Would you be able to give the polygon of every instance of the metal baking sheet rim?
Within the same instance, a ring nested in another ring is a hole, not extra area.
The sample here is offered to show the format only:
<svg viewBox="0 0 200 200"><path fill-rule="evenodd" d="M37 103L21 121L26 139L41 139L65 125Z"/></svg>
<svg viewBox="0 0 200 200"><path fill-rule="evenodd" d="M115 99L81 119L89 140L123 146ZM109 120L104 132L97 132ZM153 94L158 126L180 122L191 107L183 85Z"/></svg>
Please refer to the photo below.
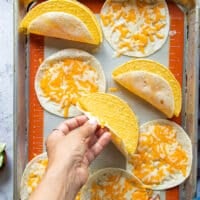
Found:
<svg viewBox="0 0 200 200"><path fill-rule="evenodd" d="M27 68L27 62L26 36L18 32L18 26L19 22L26 12L26 10L18 1L14 1L14 18L15 22L14 27L14 86L14 123L14 128L13 132L14 142L14 172L13 170L14 177L13 186L14 190L13 199L19 199L19 192L20 180L24 167L27 162L27 135L28 109L26 101L28 97L27 93L28 93L26 78ZM185 74L183 82L185 90L182 92L186 94L185 99L183 106L182 119L182 125L189 134L192 140L193 146L193 152L195 159L194 160L192 173L189 179L185 183L185 190L182 190L180 199L185 199L190 200L194 194L196 186L197 154L197 147L198 121L197 123L198 115L198 90L199 68L199 32L200 6L200 2L197 0L197 5L193 10L189 11L188 18L188 22L189 28L187 29L188 33L188 38L187 45L185 45L184 60Z"/></svg>

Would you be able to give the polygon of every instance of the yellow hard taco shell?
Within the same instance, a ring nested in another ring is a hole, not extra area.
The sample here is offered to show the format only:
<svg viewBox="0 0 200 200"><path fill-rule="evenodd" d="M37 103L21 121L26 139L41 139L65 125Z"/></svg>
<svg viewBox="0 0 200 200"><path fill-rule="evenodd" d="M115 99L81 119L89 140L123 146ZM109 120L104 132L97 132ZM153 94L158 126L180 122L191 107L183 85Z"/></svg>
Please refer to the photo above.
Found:
<svg viewBox="0 0 200 200"><path fill-rule="evenodd" d="M182 100L181 88L179 83L169 69L163 65L157 62L150 60L136 59L138 60L133 60L129 61L122 65L116 68L112 73L113 79L127 89L148 102L165 114L169 118L174 117L172 115L179 116L181 110Z"/></svg>
<svg viewBox="0 0 200 200"><path fill-rule="evenodd" d="M128 104L118 97L110 94L102 93L94 93L84 96L82 96L79 100L77 104L78 108L88 116L89 118L92 117L96 118L100 125L105 126L109 128L112 134L112 141L125 156L129 154L133 154L136 149L138 141L138 122L136 117L134 113L128 105Z"/></svg>
<svg viewBox="0 0 200 200"><path fill-rule="evenodd" d="M20 31L27 33L32 33L40 35L44 35L46 36L59 38L91 44L98 45L102 42L102 33L99 25L95 16L90 9L85 6L77 1L69 0L53 0L47 1L39 4L27 13L27 14L22 21L20 25Z"/></svg>

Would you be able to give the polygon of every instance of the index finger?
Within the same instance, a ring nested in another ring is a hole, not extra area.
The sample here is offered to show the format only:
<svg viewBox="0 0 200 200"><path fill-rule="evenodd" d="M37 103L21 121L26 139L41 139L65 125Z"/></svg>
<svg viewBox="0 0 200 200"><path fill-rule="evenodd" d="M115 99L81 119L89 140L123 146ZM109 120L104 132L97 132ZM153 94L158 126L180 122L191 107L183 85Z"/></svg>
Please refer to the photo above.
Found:
<svg viewBox="0 0 200 200"><path fill-rule="evenodd" d="M92 147L88 150L87 154L87 158L90 164L98 155L99 155L108 144L110 142L111 138L111 133L109 132L104 132Z"/></svg>
<svg viewBox="0 0 200 200"><path fill-rule="evenodd" d="M60 124L57 128L59 130L65 134L65 135L69 133L67 132L69 132L83 125L88 119L85 115L80 115L82 116L77 116L77 117L66 120Z"/></svg>
<svg viewBox="0 0 200 200"><path fill-rule="evenodd" d="M82 139L86 139L95 134L96 131L98 127L97 121L92 119L90 119L81 126L79 128L75 129L72 131L70 132L72 133L79 134L81 138Z"/></svg>

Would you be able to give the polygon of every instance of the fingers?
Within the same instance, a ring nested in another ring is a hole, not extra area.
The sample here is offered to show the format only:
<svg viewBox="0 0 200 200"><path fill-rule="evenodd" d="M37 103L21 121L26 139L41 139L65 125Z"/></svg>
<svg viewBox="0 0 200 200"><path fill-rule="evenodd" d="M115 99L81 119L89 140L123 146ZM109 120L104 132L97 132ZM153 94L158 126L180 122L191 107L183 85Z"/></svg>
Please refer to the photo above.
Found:
<svg viewBox="0 0 200 200"><path fill-rule="evenodd" d="M98 138L99 137L105 132L109 132L109 129L105 127L103 128L99 128L101 129L97 130L96 134Z"/></svg>
<svg viewBox="0 0 200 200"><path fill-rule="evenodd" d="M88 148L90 148L92 146L97 142L98 138L96 135L95 133L95 135L89 138L85 141L86 143L87 145L88 143Z"/></svg>
<svg viewBox="0 0 200 200"><path fill-rule="evenodd" d="M97 156L98 156L109 142L110 142L111 138L111 133L107 132L103 133L94 145L88 150L87 154L87 158L90 164Z"/></svg>
<svg viewBox="0 0 200 200"><path fill-rule="evenodd" d="M52 141L56 141L62 139L62 137L66 135L72 130L78 128L78 127L83 125L88 119L85 115L83 115L73 118L67 120L61 123L57 128L53 129L52 133L50 134L49 135L45 143L46 143L46 147L48 142L49 144Z"/></svg>
<svg viewBox="0 0 200 200"><path fill-rule="evenodd" d="M85 124L81 126L77 129L75 129L72 131L71 132L71 133L78 134L79 134L81 138L85 140L91 136L94 135L98 127L98 125L96 121L92 120L88 120Z"/></svg>
<svg viewBox="0 0 200 200"><path fill-rule="evenodd" d="M70 131L75 129L83 125L88 119L85 115L83 115L73 118L67 120L60 124L55 130L59 130L65 135L69 133Z"/></svg>
<svg viewBox="0 0 200 200"><path fill-rule="evenodd" d="M90 137L86 140L86 144L87 143L89 148L94 145L102 134L105 134L103 133L110 131L106 128L100 128L96 130L95 134L91 137Z"/></svg>

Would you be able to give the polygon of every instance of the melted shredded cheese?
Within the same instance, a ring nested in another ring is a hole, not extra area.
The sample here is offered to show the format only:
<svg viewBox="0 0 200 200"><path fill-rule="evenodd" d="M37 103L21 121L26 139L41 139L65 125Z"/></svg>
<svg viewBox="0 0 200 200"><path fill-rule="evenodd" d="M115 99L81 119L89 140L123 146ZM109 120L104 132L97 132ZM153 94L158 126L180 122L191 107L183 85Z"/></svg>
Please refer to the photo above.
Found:
<svg viewBox="0 0 200 200"><path fill-rule="evenodd" d="M110 175L104 178L106 178L107 179L100 181L93 182L90 189L90 199L100 200L104 199L123 200L127 199L142 200L148 200L152 195L152 191L137 187L137 184L128 179L123 176L117 175Z"/></svg>
<svg viewBox="0 0 200 200"><path fill-rule="evenodd" d="M140 2L139 0L123 2L114 2L110 1L107 6L100 15L102 23L106 30L110 30L110 36L113 40L117 47L118 55L122 54L127 51L138 51L144 54L146 51L149 44L161 40L165 38L164 29L166 25L167 21L167 14L164 2L160 2L154 5L150 5L144 2Z"/></svg>
<svg viewBox="0 0 200 200"><path fill-rule="evenodd" d="M67 117L68 115L68 111L71 105L75 105L79 97L88 93L98 92L98 75L96 71L93 67L89 65L85 62L72 59L65 59L64 61L60 61L49 66L44 69L44 74L40 81L40 87L45 97L49 98L49 100L54 102L60 105L60 106L64 111L64 116Z"/></svg>
<svg viewBox="0 0 200 200"><path fill-rule="evenodd" d="M129 162L133 165L133 172L139 179L143 181L143 183L151 185L155 184L159 184L173 176L173 175L178 173L186 176L187 169L188 163L188 157L186 152L181 145L177 142L176 137L176 133L172 126L165 125L155 125L152 129L147 132L140 133L139 143L137 151L135 155L131 158Z"/></svg>

